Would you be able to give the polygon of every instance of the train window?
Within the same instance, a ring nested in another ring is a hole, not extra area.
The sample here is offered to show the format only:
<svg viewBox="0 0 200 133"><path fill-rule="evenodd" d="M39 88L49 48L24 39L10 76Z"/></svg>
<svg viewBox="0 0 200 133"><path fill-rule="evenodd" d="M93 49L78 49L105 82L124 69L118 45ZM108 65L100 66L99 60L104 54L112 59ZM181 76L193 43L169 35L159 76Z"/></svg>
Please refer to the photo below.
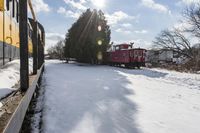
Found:
<svg viewBox="0 0 200 133"><path fill-rule="evenodd" d="M7 11L10 9L10 5L8 4L10 4L10 0L6 0L6 5Z"/></svg>
<svg viewBox="0 0 200 133"><path fill-rule="evenodd" d="M119 50L121 48L117 46L116 49L117 50Z"/></svg>
<svg viewBox="0 0 200 133"><path fill-rule="evenodd" d="M32 31L33 30L29 29L29 37L32 38Z"/></svg>
<svg viewBox="0 0 200 133"><path fill-rule="evenodd" d="M30 37L32 40L33 36L33 31L31 29L30 33Z"/></svg>
<svg viewBox="0 0 200 133"><path fill-rule="evenodd" d="M15 0L12 0L12 17L15 17Z"/></svg>
<svg viewBox="0 0 200 133"><path fill-rule="evenodd" d="M16 0L16 19L18 23L19 21L19 4Z"/></svg>
<svg viewBox="0 0 200 133"><path fill-rule="evenodd" d="M138 54L138 52L136 50L135 53L136 57Z"/></svg>
<svg viewBox="0 0 200 133"><path fill-rule="evenodd" d="M139 51L139 56L142 56L142 51Z"/></svg>
<svg viewBox="0 0 200 133"><path fill-rule="evenodd" d="M135 57L132 55L134 55L132 51L130 53L130 57Z"/></svg>
<svg viewBox="0 0 200 133"><path fill-rule="evenodd" d="M28 33L29 35L30 28L29 24L27 27Z"/></svg>

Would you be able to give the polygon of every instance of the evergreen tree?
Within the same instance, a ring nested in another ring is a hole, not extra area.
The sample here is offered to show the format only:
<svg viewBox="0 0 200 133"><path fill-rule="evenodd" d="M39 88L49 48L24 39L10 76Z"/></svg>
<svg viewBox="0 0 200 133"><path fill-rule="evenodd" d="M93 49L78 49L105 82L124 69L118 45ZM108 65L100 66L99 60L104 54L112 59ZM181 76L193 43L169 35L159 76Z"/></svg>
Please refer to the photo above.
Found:
<svg viewBox="0 0 200 133"><path fill-rule="evenodd" d="M72 26L68 31L66 35L65 42L65 54L66 58L76 58L78 62L90 63L94 63L96 64L103 61L106 53L107 48L109 47L110 37L111 32L106 20L103 12L95 10L91 11L90 9L87 9Z"/></svg>

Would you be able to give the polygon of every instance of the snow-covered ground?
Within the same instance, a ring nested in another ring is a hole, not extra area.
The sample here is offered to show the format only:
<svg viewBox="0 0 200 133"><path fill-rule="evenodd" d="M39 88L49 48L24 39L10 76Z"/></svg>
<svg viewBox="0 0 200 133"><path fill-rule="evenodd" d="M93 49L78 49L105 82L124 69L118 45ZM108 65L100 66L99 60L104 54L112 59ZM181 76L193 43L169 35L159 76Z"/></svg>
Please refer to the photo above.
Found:
<svg viewBox="0 0 200 133"><path fill-rule="evenodd" d="M43 118L43 131L47 133L199 133L200 131L200 75L194 74L189 74L159 69L150 69L134 70L105 66L94 66L78 64L78 63L65 64L59 61L47 61L46 66L46 70L44 75L45 83L45 94Z"/></svg>
<svg viewBox="0 0 200 133"><path fill-rule="evenodd" d="M16 88L12 88L19 82L20 74L20 60L14 60L14 61L7 63L4 67L0 69L0 99L4 97L13 91L17 89ZM32 73L32 59L29 59L29 68L30 72L28 73Z"/></svg>

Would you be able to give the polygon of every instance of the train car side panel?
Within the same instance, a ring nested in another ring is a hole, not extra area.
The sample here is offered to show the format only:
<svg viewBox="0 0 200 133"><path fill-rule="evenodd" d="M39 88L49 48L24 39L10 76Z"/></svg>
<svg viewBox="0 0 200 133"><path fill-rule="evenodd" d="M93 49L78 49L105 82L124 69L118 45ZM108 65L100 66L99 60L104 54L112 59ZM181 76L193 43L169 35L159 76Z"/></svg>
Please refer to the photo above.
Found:
<svg viewBox="0 0 200 133"><path fill-rule="evenodd" d="M109 58L109 60L108 58L110 64L115 65L122 65L122 64L126 66L124 67L128 67L131 68L136 67L140 68L141 66L145 66L145 58L146 54L145 56L146 51L145 49L137 48L133 48L133 45L131 44L121 44L114 46L114 50L113 50L109 52L108 51Z"/></svg>
<svg viewBox="0 0 200 133"><path fill-rule="evenodd" d="M0 11L0 66L2 66L3 65L3 12L2 11ZM0 3L3 4L3 3ZM2 2L2 1L1 1ZM2 6L2 5L1 5Z"/></svg>
<svg viewBox="0 0 200 133"><path fill-rule="evenodd" d="M136 65L143 66L145 65L145 55L146 57L145 52L147 50L143 49L131 49L130 52L130 61L131 63Z"/></svg>
<svg viewBox="0 0 200 133"><path fill-rule="evenodd" d="M111 54L110 57L111 55L110 62L119 63L128 63L130 59L129 56L129 51L127 50L121 50L123 51L119 50L117 51L116 51L109 53Z"/></svg>

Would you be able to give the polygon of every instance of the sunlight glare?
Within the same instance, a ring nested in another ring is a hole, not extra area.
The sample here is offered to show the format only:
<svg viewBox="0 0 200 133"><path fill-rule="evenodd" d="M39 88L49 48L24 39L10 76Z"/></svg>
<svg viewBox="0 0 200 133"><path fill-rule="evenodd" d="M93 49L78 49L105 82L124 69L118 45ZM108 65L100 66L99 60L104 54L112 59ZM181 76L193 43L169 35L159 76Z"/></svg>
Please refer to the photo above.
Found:
<svg viewBox="0 0 200 133"><path fill-rule="evenodd" d="M101 8L105 7L105 0L92 0L93 6L94 4L97 8Z"/></svg>
<svg viewBox="0 0 200 133"><path fill-rule="evenodd" d="M102 45L103 42L100 40L99 39L97 43L99 44L97 45Z"/></svg>
<svg viewBox="0 0 200 133"><path fill-rule="evenodd" d="M103 59L103 55L101 51L100 50L97 54L97 58L98 60L102 60Z"/></svg>
<svg viewBox="0 0 200 133"><path fill-rule="evenodd" d="M102 31L102 28L99 24L98 29L99 32Z"/></svg>

